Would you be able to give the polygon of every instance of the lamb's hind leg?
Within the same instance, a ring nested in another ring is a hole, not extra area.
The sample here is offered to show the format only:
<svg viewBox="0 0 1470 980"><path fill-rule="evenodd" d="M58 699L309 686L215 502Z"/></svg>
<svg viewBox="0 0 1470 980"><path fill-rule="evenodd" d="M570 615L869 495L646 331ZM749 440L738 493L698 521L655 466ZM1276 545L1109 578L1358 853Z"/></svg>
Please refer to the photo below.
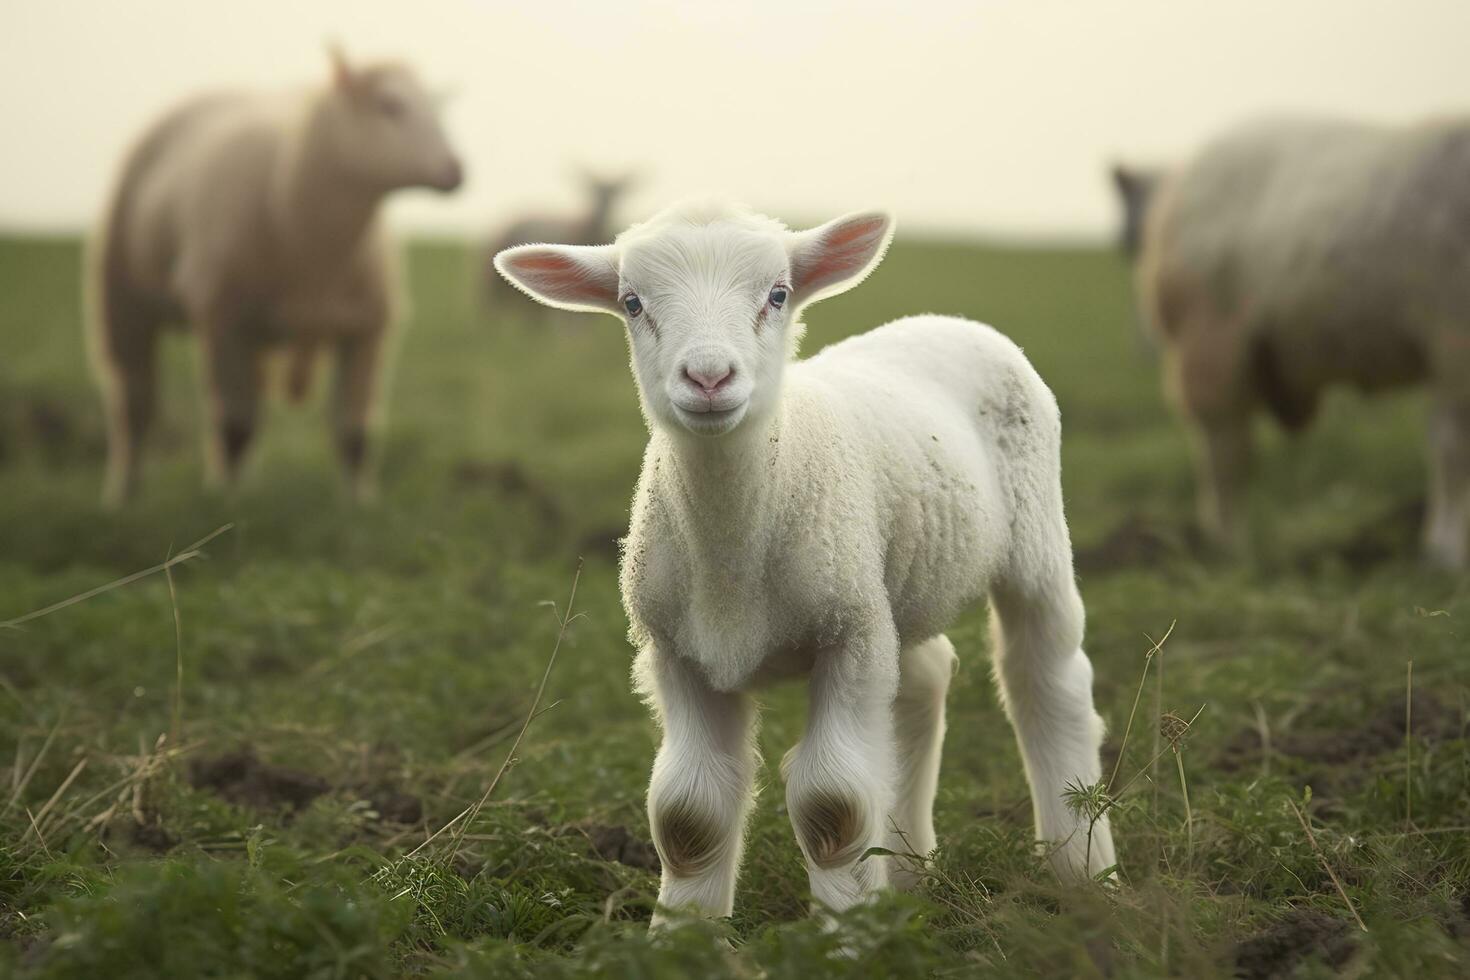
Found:
<svg viewBox="0 0 1470 980"><path fill-rule="evenodd" d="M1067 805L1065 796L1069 788L1095 785L1101 777L1099 754L1104 725L1092 706L1092 667L1081 646L1085 613L1068 564L1057 562L1049 577L1018 576L992 587L991 600L995 670L1002 701L1016 733L1033 800L1036 831L1058 876L1067 881L1087 878L1115 864L1114 850L1106 815L1092 823Z"/></svg>
<svg viewBox="0 0 1470 980"><path fill-rule="evenodd" d="M888 850L925 857L936 847L933 813L945 726L945 696L958 659L948 638L942 635L903 650L900 659L900 686L893 705L894 731L897 755L896 797L889 813ZM922 870L912 866L913 858L897 859L890 869L891 884L906 891L920 879Z"/></svg>
<svg viewBox="0 0 1470 980"><path fill-rule="evenodd" d="M647 798L649 821L662 866L658 905L652 924L655 929L667 922L667 911L680 910L711 916L731 915L743 841L744 822L751 802L755 763L753 736L755 712L747 696L713 691L695 666L674 655L648 650L639 657L639 686L652 704L664 731L654 765Z"/></svg>
<svg viewBox="0 0 1470 980"><path fill-rule="evenodd" d="M1470 559L1470 396L1458 392L1443 394L1434 406L1430 427L1430 463L1431 469L1427 516L1424 531L1424 545L1427 558L1433 563L1449 569L1464 569Z"/></svg>

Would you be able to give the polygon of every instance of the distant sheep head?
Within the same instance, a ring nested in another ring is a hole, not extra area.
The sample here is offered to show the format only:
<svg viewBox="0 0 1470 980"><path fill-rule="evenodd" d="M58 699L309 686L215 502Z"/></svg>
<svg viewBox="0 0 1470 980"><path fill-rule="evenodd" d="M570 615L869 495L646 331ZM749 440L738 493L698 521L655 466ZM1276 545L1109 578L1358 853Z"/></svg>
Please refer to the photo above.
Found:
<svg viewBox="0 0 1470 980"><path fill-rule="evenodd" d="M625 195L640 182L636 174L628 173L612 176L582 171L580 177L586 189L593 210L598 213L608 214L619 198Z"/></svg>
<svg viewBox="0 0 1470 980"><path fill-rule="evenodd" d="M1136 257L1140 251L1149 207L1164 177L1163 171L1116 164L1110 169L1110 175L1122 206L1122 222L1119 235L1119 245L1128 257Z"/></svg>
<svg viewBox="0 0 1470 980"><path fill-rule="evenodd" d="M678 205L623 233L613 244L600 246L524 245L498 253L494 264L504 277L538 301L560 309L609 313L624 319L629 332L633 366L646 416L653 423L675 431L714 436L731 432L747 417L766 417L778 403L784 366L793 354L801 332L799 314L807 305L855 286L878 264L892 237L893 221L883 212L853 213L806 231L792 232L779 222L736 206L706 202Z"/></svg>
<svg viewBox="0 0 1470 980"><path fill-rule="evenodd" d="M393 63L353 66L338 46L328 46L332 75L331 85L320 104L317 123L340 165L350 176L380 191L411 187L427 187L448 193L458 188L463 179L463 169L441 123L438 101L429 93L409 66Z"/></svg>

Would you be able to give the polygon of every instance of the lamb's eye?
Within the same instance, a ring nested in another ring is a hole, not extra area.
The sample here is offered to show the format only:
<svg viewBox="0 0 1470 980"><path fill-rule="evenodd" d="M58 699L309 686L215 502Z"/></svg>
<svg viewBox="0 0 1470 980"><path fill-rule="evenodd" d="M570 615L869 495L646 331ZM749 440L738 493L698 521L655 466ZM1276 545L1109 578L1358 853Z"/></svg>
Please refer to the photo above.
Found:
<svg viewBox="0 0 1470 980"><path fill-rule="evenodd" d="M637 317L643 312L643 306L639 297L635 294L629 293L623 300L623 304L630 317Z"/></svg>
<svg viewBox="0 0 1470 980"><path fill-rule="evenodd" d="M772 307L778 309L782 308L788 297L788 290L783 286L776 286L771 291L769 295L769 302Z"/></svg>

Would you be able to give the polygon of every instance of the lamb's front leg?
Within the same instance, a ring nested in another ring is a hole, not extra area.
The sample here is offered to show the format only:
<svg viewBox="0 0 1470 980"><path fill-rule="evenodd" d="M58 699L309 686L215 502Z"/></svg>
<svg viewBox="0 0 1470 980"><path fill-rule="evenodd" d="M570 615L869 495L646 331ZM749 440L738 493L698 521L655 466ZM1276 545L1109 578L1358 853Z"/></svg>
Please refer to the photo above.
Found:
<svg viewBox="0 0 1470 980"><path fill-rule="evenodd" d="M786 761L787 805L799 844L807 862L813 899L834 912L847 909L889 881L885 858L861 859L868 848L885 844L886 819L892 805L895 767L892 707L898 682L898 652L896 636L881 633L824 652L814 666L809 687L809 712L805 736Z"/></svg>
<svg viewBox="0 0 1470 980"><path fill-rule="evenodd" d="M751 803L755 760L753 737L755 713L747 695L713 691L695 665L671 653L647 649L639 659L640 684L655 709L664 734L655 760L647 801L651 831L663 868L653 928L665 923L668 910L683 910L711 916L727 916L731 913L742 848L744 824Z"/></svg>

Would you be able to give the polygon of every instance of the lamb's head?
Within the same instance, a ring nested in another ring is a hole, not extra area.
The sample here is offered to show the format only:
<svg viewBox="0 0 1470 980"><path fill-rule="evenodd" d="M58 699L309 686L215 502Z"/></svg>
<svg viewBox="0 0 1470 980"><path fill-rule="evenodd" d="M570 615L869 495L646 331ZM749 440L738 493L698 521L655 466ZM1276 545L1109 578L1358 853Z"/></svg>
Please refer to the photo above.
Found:
<svg viewBox="0 0 1470 980"><path fill-rule="evenodd" d="M451 146L441 122L438 100L427 91L411 68L394 62L362 66L350 65L339 49L331 48L332 82L319 104L315 125L321 127L337 168L350 178L382 192L409 187L426 187L446 192L456 190L463 179L463 166Z"/></svg>
<svg viewBox="0 0 1470 980"><path fill-rule="evenodd" d="M626 321L633 367L646 416L653 425L701 435L721 435L735 430L746 419L767 417L777 403L785 364L793 356L801 333L799 314L805 306L854 286L879 262L892 234L892 220L882 212L855 213L806 231L792 232L777 221L728 204L700 203L675 206L620 235L614 244L597 246L527 245L501 251L494 265L508 280L544 304L570 310L610 313Z"/></svg>

